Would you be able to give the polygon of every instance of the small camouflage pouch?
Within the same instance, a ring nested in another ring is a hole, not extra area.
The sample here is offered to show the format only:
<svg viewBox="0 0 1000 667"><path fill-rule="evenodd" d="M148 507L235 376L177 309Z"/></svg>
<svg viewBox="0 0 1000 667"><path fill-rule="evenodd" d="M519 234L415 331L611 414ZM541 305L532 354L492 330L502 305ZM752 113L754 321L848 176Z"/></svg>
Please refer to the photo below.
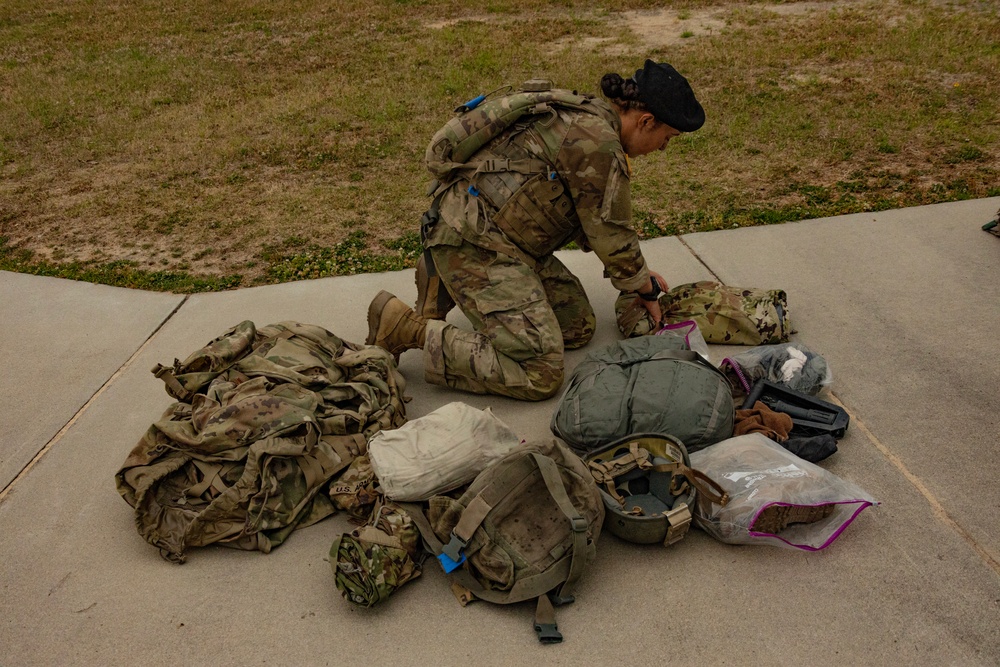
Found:
<svg viewBox="0 0 1000 667"><path fill-rule="evenodd" d="M792 330L789 318L786 293L782 290L732 287L713 281L700 281L676 286L660 296L659 303L666 323L694 320L707 343L754 346L787 342ZM615 308L620 330L628 338L656 333L644 308L635 308L635 294L623 292L617 299Z"/></svg>
<svg viewBox="0 0 1000 667"><path fill-rule="evenodd" d="M361 606L370 607L384 600L400 587L421 574L419 561L421 553L420 534L409 515L395 503L380 500L372 514L372 518L368 524L338 537L331 546L329 558L334 573L336 586L348 601Z"/></svg>
<svg viewBox="0 0 1000 667"><path fill-rule="evenodd" d="M329 487L329 496L335 508L346 512L352 519L356 519L358 523L369 520L373 507L380 496L377 489L378 481L368 456L364 455L354 459L351 464L338 479L332 482Z"/></svg>

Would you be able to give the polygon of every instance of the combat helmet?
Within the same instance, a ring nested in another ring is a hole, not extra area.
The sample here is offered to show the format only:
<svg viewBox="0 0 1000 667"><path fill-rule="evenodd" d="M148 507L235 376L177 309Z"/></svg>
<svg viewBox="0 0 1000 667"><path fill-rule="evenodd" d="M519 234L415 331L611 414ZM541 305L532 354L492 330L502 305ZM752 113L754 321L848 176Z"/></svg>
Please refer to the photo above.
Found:
<svg viewBox="0 0 1000 667"><path fill-rule="evenodd" d="M678 438L664 434L644 433L631 435L604 446L586 456L585 460L599 488L606 510L605 529L627 541L641 544L662 543L666 546L672 545L684 537L690 525L694 507L700 493L706 499L723 506L729 501L726 492L705 474L691 468L687 448Z"/></svg>

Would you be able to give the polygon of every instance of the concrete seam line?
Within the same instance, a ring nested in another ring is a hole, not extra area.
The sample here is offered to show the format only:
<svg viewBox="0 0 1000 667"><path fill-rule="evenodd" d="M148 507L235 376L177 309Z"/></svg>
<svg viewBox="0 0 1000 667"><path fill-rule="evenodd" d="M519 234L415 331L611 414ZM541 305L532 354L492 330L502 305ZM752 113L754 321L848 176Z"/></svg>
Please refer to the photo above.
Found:
<svg viewBox="0 0 1000 667"><path fill-rule="evenodd" d="M831 394L834 402L848 412L853 424L862 431L875 446L903 475L917 490L929 504L936 518L956 532L996 574L1000 576L1000 562L984 547L979 544L974 537L951 516L929 488L924 484L920 478L910 471L903 461L875 436L873 432L841 401L836 396Z"/></svg>
<svg viewBox="0 0 1000 667"><path fill-rule="evenodd" d="M689 244L688 245L682 236L677 236L677 238L688 251L694 256L696 260L704 266L714 278L718 282L723 283L719 277L697 253Z"/></svg>
<svg viewBox="0 0 1000 667"><path fill-rule="evenodd" d="M116 379L122 375L149 344L167 322L173 317L186 302L190 296L186 295L181 301L156 327L142 344L102 385L77 411L68 421L25 466L12 481L0 491L0 504L4 501L12 488L20 481L84 414L91 404L95 402Z"/></svg>

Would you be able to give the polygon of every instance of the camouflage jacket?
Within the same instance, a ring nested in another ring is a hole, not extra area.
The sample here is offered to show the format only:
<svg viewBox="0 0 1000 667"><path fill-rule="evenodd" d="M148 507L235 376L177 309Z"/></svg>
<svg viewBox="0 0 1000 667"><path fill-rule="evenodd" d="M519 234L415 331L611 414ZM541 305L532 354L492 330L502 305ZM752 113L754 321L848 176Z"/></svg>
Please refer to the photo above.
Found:
<svg viewBox="0 0 1000 667"><path fill-rule="evenodd" d="M168 560L184 563L186 548L216 543L237 548L267 552L284 541L292 530L315 522L333 513L337 504L331 497L329 483L367 449L367 440L380 429L398 427L406 421L402 393L405 384L390 355L379 348L354 345L317 326L288 322L258 328L246 320L173 367L156 366L152 371L165 382L168 393L177 399L141 438L116 474L117 490L134 509L138 532Z"/></svg>
<svg viewBox="0 0 1000 667"><path fill-rule="evenodd" d="M646 284L649 274L631 222L630 169L620 138L620 120L612 107L600 99L589 99L591 112L555 107L547 114L532 116L501 133L474 155L474 160L539 160L548 166L548 173L526 174L500 170L477 173L452 183L439 200L440 216L447 225L438 225L428 240L428 245L455 244L463 239L475 245L517 256L527 255L538 260L572 240L599 256L613 285L620 290L635 290Z"/></svg>

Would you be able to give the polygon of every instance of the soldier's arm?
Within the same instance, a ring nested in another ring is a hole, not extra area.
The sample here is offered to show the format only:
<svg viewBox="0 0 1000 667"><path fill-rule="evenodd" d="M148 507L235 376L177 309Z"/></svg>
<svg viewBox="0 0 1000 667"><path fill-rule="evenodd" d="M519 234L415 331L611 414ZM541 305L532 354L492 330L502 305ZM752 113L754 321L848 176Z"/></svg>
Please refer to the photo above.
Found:
<svg viewBox="0 0 1000 667"><path fill-rule="evenodd" d="M649 272L639 246L639 241L631 222L631 204L628 166L616 132L605 122L597 118L585 117L571 127L559 152L557 166L571 194L586 242L604 264L607 275L617 289L628 291L647 291L651 288Z"/></svg>

